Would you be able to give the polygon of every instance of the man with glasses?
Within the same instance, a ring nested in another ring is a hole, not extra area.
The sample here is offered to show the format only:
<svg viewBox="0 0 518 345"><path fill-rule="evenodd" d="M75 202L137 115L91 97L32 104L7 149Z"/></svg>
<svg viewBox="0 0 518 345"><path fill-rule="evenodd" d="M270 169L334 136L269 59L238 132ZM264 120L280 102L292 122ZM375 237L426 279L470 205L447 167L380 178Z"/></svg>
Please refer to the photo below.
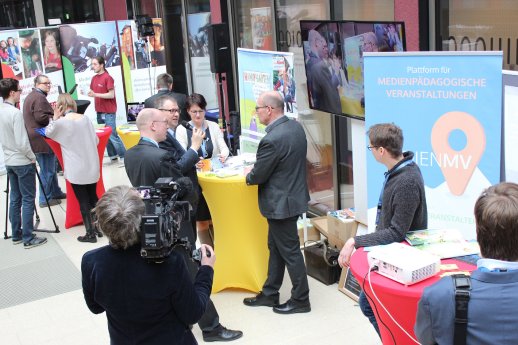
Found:
<svg viewBox="0 0 518 345"><path fill-rule="evenodd" d="M62 192L59 186L56 172L57 160L55 155L42 136L35 131L38 129L47 126L50 120L54 115L54 111L47 99L47 95L51 89L52 84L48 76L41 74L34 79L34 88L28 95L24 101L23 108L23 115L32 150L36 154L36 159L40 168L40 174L41 182L39 192L39 207L48 207L45 199L45 193L49 200L48 206L53 206L61 203L61 199L66 199L66 193Z"/></svg>
<svg viewBox="0 0 518 345"><path fill-rule="evenodd" d="M178 157L171 151L159 148L159 143L165 141L168 134L168 116L177 116L177 105L168 99L164 99L160 110L152 108L144 108L137 117L137 126L140 132L141 138L138 144L127 151L125 168L131 183L134 187L143 186L153 186L156 180L161 177L171 177L175 180L183 176ZM242 332L228 329L220 324L218 314L213 303L209 301L205 312L199 323L205 341L230 341L242 337ZM184 221L180 227L180 237L187 237L193 246L195 242L194 232L190 222ZM198 267L182 252L193 280L198 271ZM188 201L195 205L197 194L194 188L188 196ZM190 159L186 157L184 167L188 167ZM202 137L202 133L196 133L196 136ZM175 120L170 121L174 124Z"/></svg>
<svg viewBox="0 0 518 345"><path fill-rule="evenodd" d="M37 237L33 235L34 226L33 221L36 190L35 173L35 162L36 158L31 148L21 112L15 105L20 99L21 90L18 80L9 78L0 80L0 95L3 99L3 104L0 104L0 141L4 154L6 167L10 185L10 192L9 219L11 224L13 244L24 243L24 248L28 249L45 243L47 239L43 237Z"/></svg>
<svg viewBox="0 0 518 345"><path fill-rule="evenodd" d="M375 232L364 235L356 236L347 240L339 255L339 264L343 267L348 267L351 256L355 248L387 244L404 241L407 231L413 230L427 229L427 208L423 177L418 166L413 160L414 155L411 151L403 152L403 134L401 129L393 123L374 124L367 132L370 142L368 147L376 161L386 166L387 170L377 209ZM359 304L363 313L369 320L379 335L379 328L373 311L364 293L360 292Z"/></svg>
<svg viewBox="0 0 518 345"><path fill-rule="evenodd" d="M185 103L186 101L186 95L182 93L174 92L173 89L174 88L173 77L167 73L163 73L159 75L158 74L156 83L157 93L154 95L146 99L144 104L145 108L158 108L156 102L160 96L166 95L170 95L175 99L177 104L180 109L180 121L190 121L190 118L186 111Z"/></svg>
<svg viewBox="0 0 518 345"><path fill-rule="evenodd" d="M258 198L260 211L267 220L269 228L268 235L269 260L267 278L260 293L256 296L244 299L244 304L248 306L262 306L273 307L273 311L280 314L304 313L310 312L309 289L304 259L300 250L297 228L297 219L302 213L306 212L309 195L306 179L306 165L307 143L305 132L298 122L290 119L284 115L284 102L282 96L275 91L261 93L257 101L256 112L261 123L266 125L266 134L260 141L255 165L246 176L246 184L251 185L258 185ZM292 283L291 296L287 302L279 305L279 290L282 284L286 267Z"/></svg>

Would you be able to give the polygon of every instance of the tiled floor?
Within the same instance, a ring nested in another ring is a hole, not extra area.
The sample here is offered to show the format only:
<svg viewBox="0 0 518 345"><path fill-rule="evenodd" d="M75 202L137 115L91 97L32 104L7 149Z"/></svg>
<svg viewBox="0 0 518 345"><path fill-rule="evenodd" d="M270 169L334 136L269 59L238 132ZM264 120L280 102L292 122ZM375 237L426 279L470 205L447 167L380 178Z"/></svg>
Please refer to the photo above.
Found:
<svg viewBox="0 0 518 345"><path fill-rule="evenodd" d="M273 313L270 308L251 308L243 305L242 298L253 295L245 291L224 291L211 296L219 313L221 323L228 328L239 329L244 332L244 336L233 344L335 344L368 345L381 344L379 339L367 320L361 313L357 304L337 290L337 285L326 286L309 277L312 311L306 314L280 315ZM105 314L95 315L88 310L84 302L81 289L70 292L3 309L0 309L0 345L55 345L110 344ZM79 270L82 254L88 250L108 244L104 237L96 244L85 244L77 241L76 237L84 232L84 227L80 226L69 229L64 229L65 204L51 207L61 232L56 234L44 234L53 237L73 263ZM119 184L129 184L124 168L107 165L104 169L104 181L107 188ZM38 209L42 222L41 227L52 228L52 223L48 209ZM0 223L3 233L5 221L5 192L0 195ZM287 278L281 291L281 302L288 298L291 285ZM193 331L199 342L203 343L201 332L195 325ZM0 177L0 189L5 191L6 179L5 175ZM6 298L7 294L16 294L18 291L0 291L0 298ZM17 255L24 256L24 250L21 245ZM60 177L60 184L64 187L64 178ZM4 254L0 252L0 260L5 260Z"/></svg>

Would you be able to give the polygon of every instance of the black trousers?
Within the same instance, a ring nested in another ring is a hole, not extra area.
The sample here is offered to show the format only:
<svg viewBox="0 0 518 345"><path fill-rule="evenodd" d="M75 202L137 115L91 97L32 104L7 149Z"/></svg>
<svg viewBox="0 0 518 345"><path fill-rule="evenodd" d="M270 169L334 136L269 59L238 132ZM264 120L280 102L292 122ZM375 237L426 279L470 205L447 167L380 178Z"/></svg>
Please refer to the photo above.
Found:
<svg viewBox="0 0 518 345"><path fill-rule="evenodd" d="M203 331L210 331L214 329L219 326L219 316L213 303L211 299L209 299L206 309L202 317L198 322L199 327ZM199 264L192 261L190 255L185 248L181 247L176 247L175 251L181 254L185 261L192 279L194 282L194 280L199 268Z"/></svg>
<svg viewBox="0 0 518 345"><path fill-rule="evenodd" d="M96 189L96 183L83 185L75 184L70 183L78 201L81 213L83 214L89 213L95 207L98 200Z"/></svg>
<svg viewBox="0 0 518 345"><path fill-rule="evenodd" d="M263 286L262 291L265 296L273 295L278 293L284 277L285 268L287 268L292 284L291 299L297 302L309 302L309 289L305 264L300 248L300 244L297 231L297 216L281 220L273 219L267 219L269 227L268 236L269 259L267 279Z"/></svg>

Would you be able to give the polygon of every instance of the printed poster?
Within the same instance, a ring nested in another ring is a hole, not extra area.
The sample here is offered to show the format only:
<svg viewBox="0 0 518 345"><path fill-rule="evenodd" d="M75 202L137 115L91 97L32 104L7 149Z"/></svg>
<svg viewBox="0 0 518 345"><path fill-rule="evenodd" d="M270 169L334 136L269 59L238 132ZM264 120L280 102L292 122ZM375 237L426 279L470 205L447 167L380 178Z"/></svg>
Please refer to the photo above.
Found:
<svg viewBox="0 0 518 345"><path fill-rule="evenodd" d="M470 240L476 237L473 210L476 200L485 188L500 182L501 150L502 52L414 52L410 53L366 53L364 58L365 70L366 130L375 123L392 122L402 128L404 137L404 151L413 151L415 161L420 168L424 178L428 210L428 229L454 228L461 231L465 239ZM370 232L374 230L377 203L384 179L386 167L375 161L371 153L367 151L368 197L368 223ZM365 144L369 144L366 137Z"/></svg>
<svg viewBox="0 0 518 345"><path fill-rule="evenodd" d="M67 24L59 27L61 38L61 47L63 67L67 89L69 92L77 83L77 87L73 95L74 99L90 100L91 104L87 109L85 113L92 121L93 123L97 123L97 117L94 105L94 98L87 96L90 86L91 79L95 74L91 68L91 60L97 56L102 56L105 60L105 66L106 70L114 80L115 86L115 97L117 101L117 111L116 116L117 124L121 124L126 123L126 109L122 73L120 48L118 42L118 34L115 22L99 22L95 23L75 24Z"/></svg>
<svg viewBox="0 0 518 345"><path fill-rule="evenodd" d="M240 144L241 152L256 152L259 141L265 134L264 125L260 124L256 114L255 107L257 104L257 99L262 92L274 90L278 92L283 98L285 102L284 113L288 116L297 118L298 114L298 110L296 98L294 73L293 64L293 53L254 50L238 48L238 79L240 102L241 131Z"/></svg>
<svg viewBox="0 0 518 345"><path fill-rule="evenodd" d="M4 78L11 78L19 80L22 91L20 102L20 107L23 108L23 101L32 90L34 86L34 78L41 74L46 74L52 83L52 86L47 98L51 104L56 101L59 93L58 85L64 93L65 88L62 67L60 48L60 39L58 27L49 27L47 28L33 28L18 30L0 31L0 59L2 71Z"/></svg>
<svg viewBox="0 0 518 345"><path fill-rule="evenodd" d="M211 25L210 12L202 12L204 13L189 14L187 22L189 38L189 49L190 55L193 86L193 92L201 94L204 96L207 102L207 109L216 109L219 113L218 92L215 76L211 71L210 66L210 58L208 44L208 27Z"/></svg>
<svg viewBox="0 0 518 345"><path fill-rule="evenodd" d="M149 97L156 94L156 78L159 74L166 73L164 42L161 18L154 18L152 19L155 36L143 37L139 36L135 21L131 20L125 20L117 21L117 25L121 50L121 61L127 102L132 103L143 102Z"/></svg>

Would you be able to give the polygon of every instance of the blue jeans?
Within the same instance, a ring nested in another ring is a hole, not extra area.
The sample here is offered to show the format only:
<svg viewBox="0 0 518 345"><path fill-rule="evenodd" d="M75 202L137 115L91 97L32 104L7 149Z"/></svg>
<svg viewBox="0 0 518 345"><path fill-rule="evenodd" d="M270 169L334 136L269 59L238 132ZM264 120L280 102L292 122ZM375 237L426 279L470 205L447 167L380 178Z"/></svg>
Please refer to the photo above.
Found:
<svg viewBox="0 0 518 345"><path fill-rule="evenodd" d="M56 158L55 153L51 152L49 153L36 153L36 159L40 168L40 175L41 181L43 185L44 190L49 200L51 199L60 197L63 193L59 186L57 178L56 165ZM43 192L42 186L40 183L39 194L39 203L43 205L46 201Z"/></svg>
<svg viewBox="0 0 518 345"><path fill-rule="evenodd" d="M35 163L21 166L6 166L10 185L10 194L9 219L11 223L13 240L18 240L22 239L24 243L28 243L32 238L32 233L34 229L33 219L34 213L36 190L35 174L36 170Z"/></svg>
<svg viewBox="0 0 518 345"><path fill-rule="evenodd" d="M359 297L359 305L362 312L369 320L372 325L373 326L380 337L381 338L379 327L372 308L363 290L360 294Z"/></svg>
<svg viewBox="0 0 518 345"><path fill-rule="evenodd" d="M116 114L110 113L103 113L97 112L97 120L98 124L104 124L109 127L111 127L112 131L107 145L107 151L110 158L113 159L117 158L117 156L124 158L126 150L124 145L122 141L118 135L116 129Z"/></svg>

